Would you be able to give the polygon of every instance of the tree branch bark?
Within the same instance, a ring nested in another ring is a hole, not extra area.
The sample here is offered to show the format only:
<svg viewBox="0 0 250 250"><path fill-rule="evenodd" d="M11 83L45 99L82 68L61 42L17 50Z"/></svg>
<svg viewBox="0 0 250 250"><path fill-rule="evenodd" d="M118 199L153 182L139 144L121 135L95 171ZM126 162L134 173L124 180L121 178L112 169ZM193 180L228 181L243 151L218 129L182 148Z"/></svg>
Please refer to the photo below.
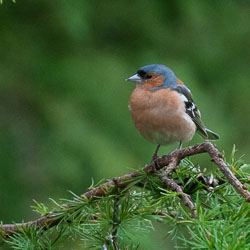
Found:
<svg viewBox="0 0 250 250"><path fill-rule="evenodd" d="M182 188L176 183L172 183L170 186L170 181L174 181L167 177L177 166L182 159L189 156L203 153L207 152L212 160L219 168L229 182L241 196L243 196L247 202L250 202L250 192L246 188L234 175L227 166L223 160L222 155L218 150L215 145L209 142L205 142L194 146L187 147L179 150L176 150L158 159L157 167L153 164L145 166L142 171L154 173L156 169L157 171L164 167L166 175L162 176L162 180L169 185L171 189L178 192L182 192ZM117 187L122 189L128 186L134 178L140 176L140 172L132 172L120 177L114 179L102 184L99 186L82 194L81 197L89 199L108 195ZM24 223L10 224L2 224L0 227L0 236L8 236L13 235L14 232L20 232L21 229L28 226L36 226L36 228L42 228L46 230L58 224L61 220L61 218L57 218L56 213L51 213L53 214L48 214L36 220ZM187 194L182 194L182 198L186 203L186 204L194 213L194 206Z"/></svg>
<svg viewBox="0 0 250 250"><path fill-rule="evenodd" d="M172 179L168 178L167 172L166 174L164 171L164 173L157 175L160 180L165 184L167 188L173 191L180 193L179 196L184 202L185 205L190 208L190 209L192 213L192 217L197 218L197 214L195 206L191 200L190 196L189 195L184 193L183 190L183 188L179 185Z"/></svg>

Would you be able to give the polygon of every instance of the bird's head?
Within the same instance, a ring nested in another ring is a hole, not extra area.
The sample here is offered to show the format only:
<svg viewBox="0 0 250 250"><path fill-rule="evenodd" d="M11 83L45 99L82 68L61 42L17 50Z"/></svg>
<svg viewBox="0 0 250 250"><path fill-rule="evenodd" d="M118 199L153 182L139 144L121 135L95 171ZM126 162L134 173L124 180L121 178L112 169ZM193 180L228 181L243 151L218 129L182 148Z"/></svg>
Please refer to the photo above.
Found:
<svg viewBox="0 0 250 250"><path fill-rule="evenodd" d="M164 65L156 64L150 64L152 65L147 65L140 68L135 75L132 76L127 79L126 80L138 83L140 85L145 85L150 88L154 88L163 85L164 88L173 87L177 84L177 78L172 70Z"/></svg>

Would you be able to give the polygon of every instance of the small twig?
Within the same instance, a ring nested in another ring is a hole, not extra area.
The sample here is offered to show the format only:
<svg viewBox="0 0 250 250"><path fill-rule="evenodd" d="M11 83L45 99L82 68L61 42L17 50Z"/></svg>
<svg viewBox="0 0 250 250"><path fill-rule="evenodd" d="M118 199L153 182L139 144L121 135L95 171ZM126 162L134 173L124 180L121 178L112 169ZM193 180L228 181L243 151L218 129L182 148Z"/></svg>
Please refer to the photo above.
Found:
<svg viewBox="0 0 250 250"><path fill-rule="evenodd" d="M114 200L113 213L113 221L112 238L112 243L115 250L118 250L119 249L118 246L116 237L118 228L119 221L118 220L118 212L119 202L119 198L116 197Z"/></svg>
<svg viewBox="0 0 250 250"><path fill-rule="evenodd" d="M57 225L58 225L61 220L61 218L56 218L56 215L54 214L48 214L36 220L27 222L26 223L22 223L6 224L0 225L0 236L8 236L18 232L23 228L35 226L37 228L44 228L45 230Z"/></svg>
<svg viewBox="0 0 250 250"><path fill-rule="evenodd" d="M167 188L173 191L180 193L179 196L182 200L183 199L185 205L191 209L192 215L195 218L197 218L197 214L195 206L192 202L189 195L184 193L183 190L183 188L179 185L172 179L168 178L168 176L165 172L161 174L159 174L157 175L160 180L165 184Z"/></svg>
<svg viewBox="0 0 250 250"><path fill-rule="evenodd" d="M209 142L204 142L204 143L174 151L169 154L158 159L157 166L154 164L150 164L143 168L143 171L153 173L155 169L158 170L165 167L166 173L170 173L176 168L180 161L186 157L207 152L210 156L211 160L219 167L221 171L227 179L233 186L238 193L244 197L247 202L250 202L250 193L242 183L235 177L226 164L223 160L222 155L218 150L215 145ZM116 179L116 183L112 180L105 183L95 188L84 193L84 194L80 196L89 199L96 197L106 196L113 192L115 187L122 189L126 188L132 181L135 178L141 175L139 172L133 172L117 178ZM37 229L42 228L45 230L50 228L58 224L63 218L57 218L55 214L52 213L45 216L36 220L25 223L9 224L4 224L0 226L0 235L4 236L8 236L13 235L13 232L20 232L20 228L31 226L36 226Z"/></svg>

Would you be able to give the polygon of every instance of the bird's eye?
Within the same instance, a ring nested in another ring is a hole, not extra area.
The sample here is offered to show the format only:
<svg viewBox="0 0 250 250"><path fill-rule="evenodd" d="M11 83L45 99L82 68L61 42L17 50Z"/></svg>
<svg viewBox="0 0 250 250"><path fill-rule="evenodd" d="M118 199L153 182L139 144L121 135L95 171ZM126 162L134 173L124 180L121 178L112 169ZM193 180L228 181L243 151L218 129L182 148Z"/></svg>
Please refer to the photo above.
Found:
<svg viewBox="0 0 250 250"><path fill-rule="evenodd" d="M148 79L152 78L152 75L148 74L149 75L146 75L147 80Z"/></svg>

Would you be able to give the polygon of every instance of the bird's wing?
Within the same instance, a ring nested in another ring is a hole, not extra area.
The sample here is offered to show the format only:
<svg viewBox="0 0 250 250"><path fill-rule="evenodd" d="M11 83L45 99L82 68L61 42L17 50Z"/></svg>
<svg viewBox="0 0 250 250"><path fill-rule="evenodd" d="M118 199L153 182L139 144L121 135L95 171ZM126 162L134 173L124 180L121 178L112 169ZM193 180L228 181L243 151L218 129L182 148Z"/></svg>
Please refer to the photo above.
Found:
<svg viewBox="0 0 250 250"><path fill-rule="evenodd" d="M170 89L177 91L181 96L185 104L186 108L186 112L191 118L195 124L197 129L197 131L203 138L211 140L217 140L219 139L219 135L212 131L206 128L201 119L201 114L194 101L193 102L191 91L183 84L178 83L178 85ZM156 90L160 89L167 88L166 86L162 85L158 86L149 90Z"/></svg>
<svg viewBox="0 0 250 250"><path fill-rule="evenodd" d="M174 90L181 94L181 95L186 107L186 112L191 118L196 125L198 133L204 138L207 139L209 138L208 131L203 123L201 119L201 114L194 101L193 102L191 91L184 85L178 85L172 89Z"/></svg>

